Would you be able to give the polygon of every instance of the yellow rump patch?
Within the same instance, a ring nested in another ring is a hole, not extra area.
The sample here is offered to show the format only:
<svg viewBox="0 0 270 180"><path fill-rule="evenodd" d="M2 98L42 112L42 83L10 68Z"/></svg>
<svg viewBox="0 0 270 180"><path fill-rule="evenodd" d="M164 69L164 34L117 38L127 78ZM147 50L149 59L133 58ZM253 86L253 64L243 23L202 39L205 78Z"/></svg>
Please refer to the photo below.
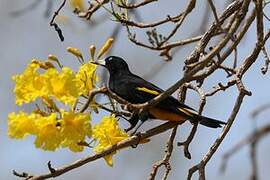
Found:
<svg viewBox="0 0 270 180"><path fill-rule="evenodd" d="M153 90L143 87L137 87L136 89L140 91L141 91L151 94L156 95L161 94L157 91Z"/></svg>
<svg viewBox="0 0 270 180"><path fill-rule="evenodd" d="M178 108L179 110L187 115L192 117L193 115L190 111L184 108Z"/></svg>

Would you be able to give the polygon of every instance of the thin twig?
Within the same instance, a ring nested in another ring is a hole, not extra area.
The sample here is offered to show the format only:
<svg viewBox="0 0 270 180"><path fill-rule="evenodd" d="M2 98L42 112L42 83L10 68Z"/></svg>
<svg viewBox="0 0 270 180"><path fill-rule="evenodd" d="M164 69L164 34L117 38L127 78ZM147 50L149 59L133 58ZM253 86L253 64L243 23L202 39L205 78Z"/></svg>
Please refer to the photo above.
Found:
<svg viewBox="0 0 270 180"><path fill-rule="evenodd" d="M255 109L251 112L251 118L254 119L260 114L265 111L269 109L270 109L270 103L268 103L263 105L262 105Z"/></svg>
<svg viewBox="0 0 270 180"><path fill-rule="evenodd" d="M254 48L252 53L247 57L243 63L237 70L237 72L235 76L236 80L236 84L239 91L239 94L237 100L235 104L232 112L228 120L227 124L223 130L219 138L216 139L216 140L207 153L199 163L191 168L190 168L187 179L190 180L193 174L197 171L199 171L199 178L200 180L204 180L205 178L205 167L208 162L214 154L223 140L226 136L226 135L229 131L242 104L243 98L247 95L251 96L251 92L247 91L242 83L241 79L247 70L250 68L257 58L260 52L262 47L270 35L270 29L265 36L262 42L256 44L255 48Z"/></svg>
<svg viewBox="0 0 270 180"><path fill-rule="evenodd" d="M177 130L177 126L175 127L174 127L167 143L164 157L163 158L163 159L157 162L153 165L152 170L148 179L149 180L154 180L156 177L158 171L160 167L165 166L166 170L162 179L165 180L168 178L168 175L171 170L170 159L172 154L173 148L173 142L175 138Z"/></svg>
<svg viewBox="0 0 270 180"><path fill-rule="evenodd" d="M59 37L61 41L64 41L64 37L62 31L59 27L57 23L55 23L55 19L58 15L62 8L65 6L66 0L63 0L61 4L57 10L58 11L55 11L53 16L50 22L50 26L53 26Z"/></svg>
<svg viewBox="0 0 270 180"><path fill-rule="evenodd" d="M91 155L76 161L72 163L65 166L59 168L55 168L55 170L53 173L49 172L49 173L36 176L30 176L32 177L28 179L31 180L42 180L50 178L59 176L63 174L79 167L83 165L101 158L111 153L124 148L128 147L132 145L136 145L139 143L138 142L156 135L166 131L178 125L178 123L176 122L168 122L149 130L144 133L141 133L140 136L133 136L114 145L105 149L101 152L94 155Z"/></svg>
<svg viewBox="0 0 270 180"><path fill-rule="evenodd" d="M223 159L221 169L221 170L223 173L226 169L227 163L230 157L236 153L242 148L246 145L249 144L255 143L257 144L259 140L260 140L264 137L270 133L270 124L266 124L268 125L265 125L261 128L259 128L257 129L245 138L239 142L231 148L223 155Z"/></svg>
<svg viewBox="0 0 270 180"><path fill-rule="evenodd" d="M193 125L192 129L187 139L183 142L178 142L177 145L179 146L183 146L184 148L184 154L186 158L191 159L191 154L189 150L189 147L193 139L194 138L197 131L198 123L197 121L191 123L193 123ZM202 89L197 86L194 85L190 83L189 83L185 85L187 88L192 89L198 93L200 97L200 104L198 114L201 115L205 105L206 101L205 94Z"/></svg>
<svg viewBox="0 0 270 180"><path fill-rule="evenodd" d="M101 7L105 4L109 2L109 0L95 0L95 3L91 1L87 11L85 12L80 12L78 13L78 17L83 18L87 19L85 20L90 20L93 14Z"/></svg>
<svg viewBox="0 0 270 180"><path fill-rule="evenodd" d="M108 91L106 87L105 86L97 89L95 89L89 92L88 98L86 102L82 108L80 110L81 113L85 111L89 106L96 94L103 93L107 92Z"/></svg>
<svg viewBox="0 0 270 180"><path fill-rule="evenodd" d="M266 74L268 70L270 62L270 59L267 51L265 46L263 46L262 51L264 55L264 57L265 63L263 67L261 67L261 70L262 74Z"/></svg>
<svg viewBox="0 0 270 180"><path fill-rule="evenodd" d="M252 180L257 180L258 178L258 172L257 157L257 143L256 141L250 144L250 153L252 168L252 172L250 178Z"/></svg>
<svg viewBox="0 0 270 180"><path fill-rule="evenodd" d="M208 2L211 8L214 15L214 19L215 18L217 24L219 25L220 24L216 9L214 4L212 0L208 0Z"/></svg>
<svg viewBox="0 0 270 180"><path fill-rule="evenodd" d="M195 122L189 135L187 139L183 142L178 142L177 145L179 146L183 146L184 148L184 154L186 158L191 159L191 154L189 150L189 146L191 143L197 131L198 123L199 122Z"/></svg>
<svg viewBox="0 0 270 180"><path fill-rule="evenodd" d="M213 145L212 145L207 153L198 164L189 169L189 174L188 172L187 180L191 180L193 173L196 173L194 172L199 171L199 179L201 180L205 180L205 167L206 165L214 154L223 140L226 136L230 129L230 128L234 121L238 113L242 103L245 93L241 92L240 92L234 105L233 110L227 122L227 124L220 135L215 141Z"/></svg>
<svg viewBox="0 0 270 180"><path fill-rule="evenodd" d="M124 0L121 0L122 4L118 4L116 5L122 8L129 9L133 9L138 8L142 6L144 6L153 2L159 1L157 0L145 0L139 3L135 4L126 4L122 1Z"/></svg>

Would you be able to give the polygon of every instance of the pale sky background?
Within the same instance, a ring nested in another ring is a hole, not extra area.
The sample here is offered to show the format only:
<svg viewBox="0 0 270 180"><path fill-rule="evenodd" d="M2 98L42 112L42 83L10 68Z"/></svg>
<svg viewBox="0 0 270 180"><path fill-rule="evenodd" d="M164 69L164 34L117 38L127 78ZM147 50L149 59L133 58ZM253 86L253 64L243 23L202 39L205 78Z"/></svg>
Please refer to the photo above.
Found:
<svg viewBox="0 0 270 180"><path fill-rule="evenodd" d="M9 14L26 6L33 1L23 0L0 0L0 100L1 104L0 123L0 159L1 163L0 174L0 179L16 179L12 174L12 170L23 171L35 174L47 172L46 162L51 161L55 168L72 162L91 153L91 150L87 149L81 153L73 153L65 149L54 152L48 152L35 148L33 142L35 138L29 137L23 140L10 139L7 135L7 114L20 109L14 103L14 96L12 92L14 84L11 80L11 76L17 73L21 73L32 58L46 59L48 54L55 54L62 60L63 64L76 68L78 64L71 55L66 52L65 48L70 46L79 48L84 54L88 54L88 49L91 44L96 44L99 48L110 35L115 23L107 21L96 28L74 17L70 9L66 8L63 14L69 17L69 23L61 25L65 38L65 42L60 42L54 30L48 26L50 19L44 17L44 12L46 8L46 1L42 2L37 8L16 18ZM259 71L264 61L261 55L260 58L251 69L244 78L244 83L253 93L251 97L246 97L234 124L226 138L206 168L206 175L208 180L243 179L249 178L250 168L249 152L247 147L243 149L232 157L228 165L227 171L223 175L219 172L222 155L240 140L252 131L253 124L250 118L250 112L257 107L270 101L269 71L264 77ZM130 148L120 151L114 158L114 168L108 167L102 159L79 168L57 178L58 179L92 179L99 180L108 179L131 180L146 179L150 173L153 163L163 157L165 145L170 133L166 132L153 138L151 142L135 149ZM113 50L112 54L124 57L128 62L132 71L137 74L165 89L169 87L182 77L182 68L184 59L190 54L194 44L185 47L178 51L171 62L165 62L154 52L135 46L128 41L124 28L120 33ZM196 136L190 147L192 160L185 159L182 148L175 147L172 159L172 169L169 179L185 179L189 168L198 163L220 133L222 129L211 129L199 126ZM208 99L205 110L202 114L222 120L227 120L234 104L237 90L233 88ZM160 2L143 8L139 11L144 13L143 20L148 21L171 14L175 14L187 1L169 1L161 0ZM203 10L207 1L198 1L197 7L179 32L177 38L182 39L197 31L201 22ZM262 180L270 176L269 167L270 158L269 154L270 148L268 144L270 138L268 136L260 142L258 153L259 173ZM238 48L239 60L244 58L255 45L255 30L254 26L245 38L244 43ZM207 91L220 80L224 81L224 73L217 73L203 86ZM191 127L189 123L185 123L185 125L179 128L176 141L184 140ZM189 93L186 103L195 108L198 108L198 96L194 93ZM257 119L259 127L268 122L267 115L269 111L260 115ZM148 74L154 68L162 66L159 72L149 78ZM160 121L149 121L142 129L148 129ZM93 116L93 122L98 122L101 115ZM138 37L144 38L143 33L137 33ZM216 1L221 8L222 1ZM162 33L168 29L160 29ZM232 62L232 57L226 61ZM197 173L193 178L197 180ZM270 49L268 43L266 48Z"/></svg>

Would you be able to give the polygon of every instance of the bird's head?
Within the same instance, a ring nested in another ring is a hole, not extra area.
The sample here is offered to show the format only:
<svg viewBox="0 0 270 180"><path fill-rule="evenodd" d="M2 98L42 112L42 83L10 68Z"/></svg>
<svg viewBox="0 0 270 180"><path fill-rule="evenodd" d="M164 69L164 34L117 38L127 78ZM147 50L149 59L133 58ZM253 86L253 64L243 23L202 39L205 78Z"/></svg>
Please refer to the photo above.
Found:
<svg viewBox="0 0 270 180"><path fill-rule="evenodd" d="M104 59L98 60L96 62L92 62L95 64L100 65L108 69L108 70L110 74L121 72L130 72L128 66L128 64L120 57L114 56L110 56Z"/></svg>

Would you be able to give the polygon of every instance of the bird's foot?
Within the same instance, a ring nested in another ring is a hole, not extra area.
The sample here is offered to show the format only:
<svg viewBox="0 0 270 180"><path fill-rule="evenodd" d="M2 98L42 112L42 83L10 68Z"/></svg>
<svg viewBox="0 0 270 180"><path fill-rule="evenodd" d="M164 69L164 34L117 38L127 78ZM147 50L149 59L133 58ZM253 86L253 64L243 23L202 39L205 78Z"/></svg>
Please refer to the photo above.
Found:
<svg viewBox="0 0 270 180"><path fill-rule="evenodd" d="M136 132L138 133L134 134L135 137L136 135L138 139L136 143L130 146L133 148L136 148L139 144L141 140L141 133L140 132Z"/></svg>

